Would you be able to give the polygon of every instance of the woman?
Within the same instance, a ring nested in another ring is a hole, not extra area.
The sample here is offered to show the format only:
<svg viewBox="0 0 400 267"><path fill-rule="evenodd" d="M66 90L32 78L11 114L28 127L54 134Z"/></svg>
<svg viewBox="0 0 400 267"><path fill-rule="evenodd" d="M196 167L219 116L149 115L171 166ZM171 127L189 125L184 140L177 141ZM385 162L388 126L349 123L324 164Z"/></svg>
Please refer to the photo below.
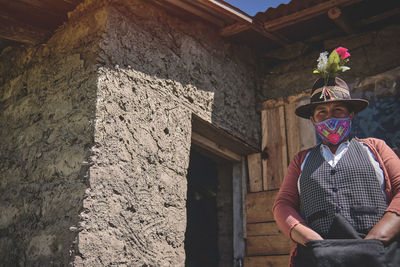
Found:
<svg viewBox="0 0 400 267"><path fill-rule="evenodd" d="M322 143L312 148L298 153L291 162L273 207L275 219L281 230L298 245L292 251L291 266L386 266L390 263L400 265L399 244L396 240L400 231L400 160L392 150L382 140L371 138L363 139L349 138L350 128L354 115L367 107L368 101L361 99L352 99L346 82L336 76L339 70L346 70L343 65L350 54L343 48L338 48L331 53L328 60L327 53L321 53L317 72L322 73L323 77L315 82L312 90L310 103L296 108L296 115L311 120Z"/></svg>

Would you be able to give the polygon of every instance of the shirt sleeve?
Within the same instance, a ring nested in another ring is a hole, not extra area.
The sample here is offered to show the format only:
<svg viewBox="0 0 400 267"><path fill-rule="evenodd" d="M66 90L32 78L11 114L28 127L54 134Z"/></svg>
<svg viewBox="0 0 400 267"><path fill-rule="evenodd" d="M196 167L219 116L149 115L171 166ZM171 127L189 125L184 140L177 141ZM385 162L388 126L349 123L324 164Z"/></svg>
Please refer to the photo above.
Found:
<svg viewBox="0 0 400 267"><path fill-rule="evenodd" d="M292 228L296 225L300 223L306 223L299 213L299 208L300 204L299 195L297 187L297 181L299 176L301 172L301 155L305 156L307 151L303 151L296 155L289 165L288 169L273 206L273 212L275 220L278 226L285 235L290 238L290 232Z"/></svg>
<svg viewBox="0 0 400 267"><path fill-rule="evenodd" d="M400 216L400 159L390 147L386 145L385 141L379 139L373 138L367 138L365 143L369 146L371 150L380 164L382 169L384 172L386 188L385 191L389 205L386 211L393 212Z"/></svg>
<svg viewBox="0 0 400 267"><path fill-rule="evenodd" d="M381 140L377 140L376 148L378 153L381 158L384 169L385 175L390 185L390 195L391 200L389 205L386 211L393 212L400 216L400 159L391 148L387 146L385 142Z"/></svg>

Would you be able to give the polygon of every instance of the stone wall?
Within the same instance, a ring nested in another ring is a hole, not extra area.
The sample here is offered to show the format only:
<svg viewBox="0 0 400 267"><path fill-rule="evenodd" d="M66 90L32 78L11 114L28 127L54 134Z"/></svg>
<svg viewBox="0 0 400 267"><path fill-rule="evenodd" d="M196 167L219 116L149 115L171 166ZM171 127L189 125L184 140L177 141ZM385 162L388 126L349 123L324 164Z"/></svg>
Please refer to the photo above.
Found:
<svg viewBox="0 0 400 267"><path fill-rule="evenodd" d="M186 223L186 197L187 183L186 179L191 143L191 117L193 113L214 124L253 143L259 143L259 116L255 110L256 62L250 50L245 47L238 47L221 40L216 29L198 21L184 22L167 14L162 10L143 1L115 1L109 6L106 31L99 56L98 87L95 128L89 180L90 188L83 203L84 210L78 244L80 256L75 258L75 264L85 266L115 265L122 266L185 266L184 238Z"/></svg>
<svg viewBox="0 0 400 267"><path fill-rule="evenodd" d="M47 44L31 47L11 47L3 49L0 59L0 209L0 266L67 266L74 258L79 216L85 191L88 185L88 162L93 141L93 124L95 113L96 90L97 76L93 58L97 53L98 43L104 24L104 9L90 12L78 21L72 20L58 31Z"/></svg>
<svg viewBox="0 0 400 267"><path fill-rule="evenodd" d="M266 70L264 74L262 90L257 93L257 101L260 103L269 99L277 99L281 97L298 94L312 87L313 83L319 76L312 73L316 66L319 53L325 51L331 51L338 46L342 46L348 48L351 55L349 65L351 69L340 76L353 86L357 87L367 78L392 70L400 65L400 25L393 25L377 31L364 32L352 35L324 41L323 47L314 47L301 43L297 43L289 47L276 50L269 52L268 56L275 59L279 59L280 63Z"/></svg>

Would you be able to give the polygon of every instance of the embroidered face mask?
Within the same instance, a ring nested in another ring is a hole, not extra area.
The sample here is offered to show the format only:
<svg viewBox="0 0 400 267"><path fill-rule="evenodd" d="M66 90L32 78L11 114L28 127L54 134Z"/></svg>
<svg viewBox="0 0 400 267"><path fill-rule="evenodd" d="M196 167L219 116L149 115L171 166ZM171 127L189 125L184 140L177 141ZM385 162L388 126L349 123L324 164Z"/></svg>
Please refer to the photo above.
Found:
<svg viewBox="0 0 400 267"><path fill-rule="evenodd" d="M339 143L343 140L349 135L351 128L351 119L352 118L349 117L345 118L331 118L321 122L317 123L314 124L317 133L323 141L325 141L334 145L335 145Z"/></svg>

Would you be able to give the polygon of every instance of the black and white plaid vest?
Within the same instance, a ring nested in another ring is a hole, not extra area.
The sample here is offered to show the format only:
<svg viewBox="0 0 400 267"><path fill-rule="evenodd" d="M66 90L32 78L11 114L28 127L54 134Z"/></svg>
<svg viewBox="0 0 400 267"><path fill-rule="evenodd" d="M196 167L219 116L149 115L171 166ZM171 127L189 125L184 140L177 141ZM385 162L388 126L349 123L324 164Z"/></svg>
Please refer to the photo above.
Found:
<svg viewBox="0 0 400 267"><path fill-rule="evenodd" d="M387 206L374 169L368 157L367 153L359 142L353 139L349 143L348 150L333 169L325 160L321 154L319 145L312 149L307 159L302 173L300 177L300 210L308 225L310 227L324 237L328 234L331 224L336 213L342 214L359 233L368 233L371 228L381 219Z"/></svg>

